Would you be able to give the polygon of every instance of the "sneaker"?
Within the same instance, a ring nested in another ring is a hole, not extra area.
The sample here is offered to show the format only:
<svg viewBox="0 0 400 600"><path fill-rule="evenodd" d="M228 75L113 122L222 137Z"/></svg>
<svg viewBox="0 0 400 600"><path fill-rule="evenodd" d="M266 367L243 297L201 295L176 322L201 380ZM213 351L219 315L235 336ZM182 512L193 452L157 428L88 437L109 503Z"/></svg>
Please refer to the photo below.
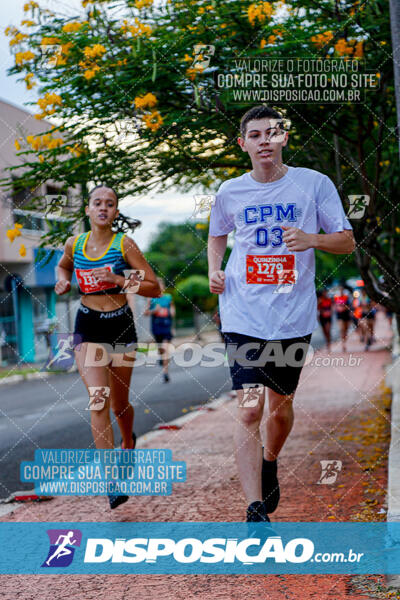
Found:
<svg viewBox="0 0 400 600"><path fill-rule="evenodd" d="M163 374L164 382L167 383L170 381L169 375L166 373Z"/></svg>
<svg viewBox="0 0 400 600"><path fill-rule="evenodd" d="M135 449L136 445L136 435L134 431L132 431L133 447L133 448L130 449ZM123 443L122 437L120 441L121 449L122 447L122 441Z"/></svg>
<svg viewBox="0 0 400 600"><path fill-rule="evenodd" d="M126 502L129 498L129 496L121 495L115 495L109 494L108 497L111 510L116 508L120 505Z"/></svg>
<svg viewBox="0 0 400 600"><path fill-rule="evenodd" d="M246 522L271 522L266 512L263 502L259 501L255 501L249 505L247 509Z"/></svg>
<svg viewBox="0 0 400 600"><path fill-rule="evenodd" d="M273 513L277 508L280 498L280 490L277 475L277 460L273 461L268 461L263 458L261 479L262 487L262 497L267 514Z"/></svg>

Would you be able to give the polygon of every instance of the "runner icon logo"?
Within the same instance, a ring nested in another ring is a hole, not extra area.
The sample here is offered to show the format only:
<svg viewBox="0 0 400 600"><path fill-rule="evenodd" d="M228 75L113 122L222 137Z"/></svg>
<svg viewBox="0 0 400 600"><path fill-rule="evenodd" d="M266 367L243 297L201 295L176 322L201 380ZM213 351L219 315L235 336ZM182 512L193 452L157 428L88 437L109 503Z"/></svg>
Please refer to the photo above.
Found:
<svg viewBox="0 0 400 600"><path fill-rule="evenodd" d="M41 57L40 61L39 66L42 70L48 70L56 67L60 58L62 54L62 46L58 44L41 44L40 47L41 53Z"/></svg>
<svg viewBox="0 0 400 600"><path fill-rule="evenodd" d="M141 281L143 281L145 277L145 270L124 270L125 283L120 293L137 293L139 290Z"/></svg>
<svg viewBox="0 0 400 600"><path fill-rule="evenodd" d="M89 404L86 410L91 410L98 411L103 409L106 401L110 395L110 387L106 386L89 386Z"/></svg>
<svg viewBox="0 0 400 600"><path fill-rule="evenodd" d="M349 205L349 209L347 215L348 218L353 219L360 219L364 216L366 208L370 202L370 195L348 195Z"/></svg>
<svg viewBox="0 0 400 600"><path fill-rule="evenodd" d="M46 370L56 370L67 371L74 366L74 348L79 346L79 345L83 337L78 334L70 333L59 333L55 334L57 341L55 352L51 349L49 358L43 369Z"/></svg>
<svg viewBox="0 0 400 600"><path fill-rule="evenodd" d="M335 483L338 475L342 468L342 462L339 460L320 460L321 468L321 474L319 480L316 484L327 484L329 485Z"/></svg>
<svg viewBox="0 0 400 600"><path fill-rule="evenodd" d="M197 70L202 71L208 67L210 63L211 58L215 53L215 45L210 45L198 44L194 46L194 54L195 54L193 63L191 67Z"/></svg>
<svg viewBox="0 0 400 600"><path fill-rule="evenodd" d="M45 195L46 204L45 213L45 217L51 216L52 217L61 217L63 209L67 204L67 195Z"/></svg>
<svg viewBox="0 0 400 600"><path fill-rule="evenodd" d="M243 389L244 393L243 397L238 406L246 408L251 408L257 406L262 399L264 390L264 385L257 383L252 384L242 384Z"/></svg>
<svg viewBox="0 0 400 600"><path fill-rule="evenodd" d="M67 567L71 564L74 557L75 548L81 546L82 534L81 530L55 529L51 529L46 531L49 537L50 547L46 560L40 567L55 567L53 568Z"/></svg>
<svg viewBox="0 0 400 600"><path fill-rule="evenodd" d="M209 214L210 214L211 208L215 203L216 199L216 196L211 194L196 194L194 196L195 204L195 208L191 218L201 217L208 218Z"/></svg>

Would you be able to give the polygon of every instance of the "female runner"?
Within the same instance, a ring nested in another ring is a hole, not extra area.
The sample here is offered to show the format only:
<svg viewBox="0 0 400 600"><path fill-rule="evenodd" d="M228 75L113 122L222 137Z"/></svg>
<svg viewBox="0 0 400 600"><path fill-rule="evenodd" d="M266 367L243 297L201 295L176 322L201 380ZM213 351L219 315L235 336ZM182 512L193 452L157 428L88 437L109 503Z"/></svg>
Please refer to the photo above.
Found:
<svg viewBox="0 0 400 600"><path fill-rule="evenodd" d="M345 289L343 285L341 285L339 290L339 294L334 296L334 300L336 311L336 315L339 323L341 340L342 340L342 350L346 353L346 348L347 334L350 322L351 315L350 312L350 305L349 296L345 293Z"/></svg>
<svg viewBox="0 0 400 600"><path fill-rule="evenodd" d="M326 341L328 353L330 351L331 337L332 306L332 299L328 295L328 290L325 288L323 288L319 297L317 306L319 319L323 332Z"/></svg>
<svg viewBox="0 0 400 600"><path fill-rule="evenodd" d="M113 233L112 224L119 214L117 193L109 186L97 186L90 193L85 211L90 221L91 231L67 239L63 255L57 267L57 280L54 291L59 295L70 291L72 274L75 270L82 299L76 318L74 333L80 336L75 349L75 356L79 372L89 393L89 404L91 419L91 427L95 445L99 449L114 449L113 431L109 411L111 406L122 435L122 448L130 449L136 445L133 430L134 409L129 400L129 389L134 357L132 350L120 360L111 360L107 366L90 366L94 361L84 361L92 344L108 344L117 352L123 352L126 346L138 342L132 312L127 303L126 294L120 292L125 284L124 270L136 269L144 272L144 279L140 281L137 293L142 296L157 297L161 292L156 276L134 241L121 232ZM114 508L128 500L128 496L109 495L110 508ZM100 390L95 397L91 396L89 387ZM114 363L122 362L123 366Z"/></svg>

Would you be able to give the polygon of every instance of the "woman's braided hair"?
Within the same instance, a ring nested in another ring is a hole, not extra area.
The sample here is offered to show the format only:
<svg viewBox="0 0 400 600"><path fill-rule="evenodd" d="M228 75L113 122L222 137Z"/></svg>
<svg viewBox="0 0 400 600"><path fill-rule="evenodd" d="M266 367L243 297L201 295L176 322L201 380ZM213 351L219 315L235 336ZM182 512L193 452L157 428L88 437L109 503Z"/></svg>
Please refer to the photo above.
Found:
<svg viewBox="0 0 400 600"><path fill-rule="evenodd" d="M121 232L126 233L129 231L133 231L141 225L141 221L137 219L132 218L125 215L120 212L118 216L114 220L111 227L112 231L116 233ZM96 189L102 188L106 188L112 190L116 197L118 203L119 197L117 193L114 188L106 184L99 184L92 189L89 193L88 199L89 201L92 194Z"/></svg>

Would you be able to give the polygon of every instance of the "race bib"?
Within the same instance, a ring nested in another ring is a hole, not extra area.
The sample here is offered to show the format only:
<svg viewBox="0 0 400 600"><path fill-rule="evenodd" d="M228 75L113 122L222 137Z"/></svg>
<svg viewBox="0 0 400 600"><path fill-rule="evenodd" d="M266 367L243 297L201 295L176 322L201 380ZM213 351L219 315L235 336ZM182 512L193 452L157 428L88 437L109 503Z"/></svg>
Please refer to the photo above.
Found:
<svg viewBox="0 0 400 600"><path fill-rule="evenodd" d="M85 294L101 291L113 288L115 287L115 284L111 282L106 282L104 281L98 282L95 277L93 273L93 269L82 269L76 268L75 271L76 276L80 290ZM109 272L112 272L112 269L111 265L103 265Z"/></svg>
<svg viewBox="0 0 400 600"><path fill-rule="evenodd" d="M154 313L155 317L160 318L168 318L169 316L169 311L167 307L161 307L157 310L158 311Z"/></svg>
<svg viewBox="0 0 400 600"><path fill-rule="evenodd" d="M246 282L249 284L271 284L275 285L286 284L294 284L296 280L295 265L295 255L246 255Z"/></svg>

